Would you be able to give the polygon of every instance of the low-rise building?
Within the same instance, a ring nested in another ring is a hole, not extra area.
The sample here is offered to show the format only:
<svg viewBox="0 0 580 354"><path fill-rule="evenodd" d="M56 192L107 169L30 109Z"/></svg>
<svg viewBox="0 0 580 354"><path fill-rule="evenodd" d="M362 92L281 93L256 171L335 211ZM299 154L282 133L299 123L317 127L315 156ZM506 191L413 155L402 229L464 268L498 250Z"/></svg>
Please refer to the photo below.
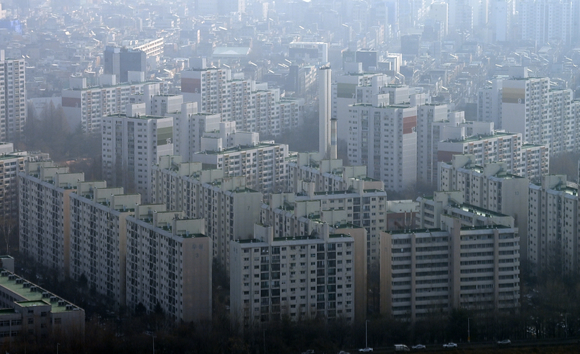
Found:
<svg viewBox="0 0 580 354"><path fill-rule="evenodd" d="M9 342L23 339L30 340L46 340L50 338L64 344L75 340L83 341L85 333L85 310L73 304L4 268L0 272L0 313L0 341Z"/></svg>

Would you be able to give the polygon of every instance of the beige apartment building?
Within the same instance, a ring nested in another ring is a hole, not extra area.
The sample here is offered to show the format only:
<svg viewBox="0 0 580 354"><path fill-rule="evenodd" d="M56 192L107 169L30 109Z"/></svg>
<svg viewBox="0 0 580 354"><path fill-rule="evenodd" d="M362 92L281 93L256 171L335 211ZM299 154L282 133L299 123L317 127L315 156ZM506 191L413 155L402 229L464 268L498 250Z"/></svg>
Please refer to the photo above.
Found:
<svg viewBox="0 0 580 354"><path fill-rule="evenodd" d="M183 212L168 211L164 205L138 205L133 216L129 216L126 221L127 237L127 307L134 308L141 303L149 311L153 311L158 303L165 313L176 321L193 322L210 321L212 317L212 241L204 232L205 224L203 219L185 219Z"/></svg>
<svg viewBox="0 0 580 354"><path fill-rule="evenodd" d="M483 167L476 164L472 155L455 155L450 163L439 163L440 174L438 191L462 191L465 203L481 208L508 215L514 218L515 225L519 230L521 246L522 259L527 259L528 240L527 236L528 220L528 198L529 178L519 176L509 173L509 169L505 163L492 163Z"/></svg>
<svg viewBox="0 0 580 354"><path fill-rule="evenodd" d="M464 203L462 191L449 192L436 192L432 198L419 197L418 229L384 232L381 236L381 312L400 318L414 320L440 313L449 313L452 309L465 308L477 311L515 311L519 308L520 239L512 217Z"/></svg>
<svg viewBox="0 0 580 354"><path fill-rule="evenodd" d="M227 270L229 266L229 244L231 240L251 238L253 233L253 224L259 221L260 209L263 197L262 193L247 187L245 176L224 177L224 171L218 169L204 170L199 162L182 163L180 156L165 156L160 159L159 165L153 167L153 174L152 179L153 189L152 202L166 205L169 209L183 211L186 217L205 220L205 234L213 240L213 255Z"/></svg>
<svg viewBox="0 0 580 354"><path fill-rule="evenodd" d="M68 167L57 167L53 161L41 161L39 162L26 162L23 172L18 173L19 207L19 246L22 253L45 267L57 271L60 277L69 276L70 258L70 214L69 210L70 194L76 190L77 183L84 181L84 173L69 173Z"/></svg>
<svg viewBox="0 0 580 354"><path fill-rule="evenodd" d="M66 211L70 216L70 277L77 280L85 275L89 288L116 301L116 305L125 305L126 277L126 217L133 214L136 207L141 201L139 194L124 194L123 187L113 188L107 188L105 182L79 182L75 193L70 194L70 209Z"/></svg>
<svg viewBox="0 0 580 354"><path fill-rule="evenodd" d="M449 215L441 215L441 228L393 231L383 233L381 240L381 313L403 319L414 321L422 318L449 314L451 310L461 308L477 311L506 311L512 313L519 308L520 287L519 280L519 239L516 228L509 225L498 224L478 226L466 226L463 220Z"/></svg>

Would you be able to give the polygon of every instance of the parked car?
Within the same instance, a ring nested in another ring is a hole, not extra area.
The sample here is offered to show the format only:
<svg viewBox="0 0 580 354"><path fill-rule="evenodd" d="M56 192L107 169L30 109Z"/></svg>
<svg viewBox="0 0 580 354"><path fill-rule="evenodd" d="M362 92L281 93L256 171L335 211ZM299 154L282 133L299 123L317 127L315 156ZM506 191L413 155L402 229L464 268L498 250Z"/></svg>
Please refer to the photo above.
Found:
<svg viewBox="0 0 580 354"><path fill-rule="evenodd" d="M505 339L505 340L498 341L497 344L500 345L507 345L511 344L511 341L509 339Z"/></svg>
<svg viewBox="0 0 580 354"><path fill-rule="evenodd" d="M422 350L426 349L426 346L421 344L419 344L412 346L412 349L415 350Z"/></svg>
<svg viewBox="0 0 580 354"><path fill-rule="evenodd" d="M359 349L359 352L373 352L373 348L367 347L368 348L363 348Z"/></svg>
<svg viewBox="0 0 580 354"><path fill-rule="evenodd" d="M450 343L443 344L443 347L446 348L457 348L457 344L452 342L448 342Z"/></svg>

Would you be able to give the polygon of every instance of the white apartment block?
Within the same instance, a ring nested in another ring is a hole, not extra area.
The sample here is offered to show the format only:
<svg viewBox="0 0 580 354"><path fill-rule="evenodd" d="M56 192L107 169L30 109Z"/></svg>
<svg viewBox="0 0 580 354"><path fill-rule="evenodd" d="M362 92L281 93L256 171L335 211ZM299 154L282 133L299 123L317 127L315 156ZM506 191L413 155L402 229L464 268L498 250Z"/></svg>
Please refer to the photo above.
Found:
<svg viewBox="0 0 580 354"><path fill-rule="evenodd" d="M272 194L268 203L262 206L261 223L273 226L275 237L284 237L294 235L308 235L314 230L314 226L318 220L334 225L338 223L350 223L366 229L367 235L367 258L372 265L378 262L378 246L379 232L387 229L387 193L382 189L373 189L363 180L355 180L351 189L339 191L330 191L316 192L314 182L303 182L303 190L295 193ZM375 181L375 185L382 184L381 182Z"/></svg>
<svg viewBox="0 0 580 354"><path fill-rule="evenodd" d="M478 90L477 103L477 120L484 122L494 122L494 129L501 129L502 127L501 123L502 113L502 88L503 78L494 78L491 82L491 84Z"/></svg>
<svg viewBox="0 0 580 354"><path fill-rule="evenodd" d="M368 169L368 177L383 181L387 190L400 191L415 186L417 171L417 108L404 105L394 106L376 106L369 104L356 104L349 107L349 137L347 141L348 158L351 165L366 165Z"/></svg>
<svg viewBox="0 0 580 354"><path fill-rule="evenodd" d="M146 82L97 87L87 87L85 78L73 81L79 81L69 89L62 90L62 106L72 132L80 126L83 132L92 133L97 133L101 131L101 117L117 114L126 114L125 109L129 103L138 103L142 100L138 97L149 97L165 93L166 85L158 82Z"/></svg>
<svg viewBox="0 0 580 354"><path fill-rule="evenodd" d="M183 211L186 218L205 219L205 233L213 242L213 257L228 270L229 264L229 242L234 239L246 239L251 237L254 223L259 222L260 208L263 197L262 193L248 188L246 184L246 178L242 176L232 177L224 177L223 170L202 170L202 163L182 163L180 156L165 156L160 159L160 163L153 168L152 182L153 186L151 199L153 203L166 205L168 209Z"/></svg>
<svg viewBox="0 0 580 354"><path fill-rule="evenodd" d="M4 50L0 50L0 141L13 141L19 138L24 128L27 116L27 107L25 81L25 59L6 59Z"/></svg>
<svg viewBox="0 0 580 354"><path fill-rule="evenodd" d="M230 294L231 317L233 322L242 325L244 329L279 321L285 315L294 321L319 318L324 321L343 320L350 322L364 319L366 315L366 269L365 230L347 225L340 225L331 231L328 224L323 224L316 235L281 237L275 237L271 226L256 225L255 237L250 240L237 240L231 243Z"/></svg>
<svg viewBox="0 0 580 354"><path fill-rule="evenodd" d="M186 103L181 105L181 111L170 114L174 120L173 126L174 146L174 154L182 157L184 161L190 161L191 155L202 150L201 145L201 141L205 132L209 132L219 130L221 119L220 114L197 113L197 103Z"/></svg>
<svg viewBox="0 0 580 354"><path fill-rule="evenodd" d="M472 156L466 155L456 155L451 163L440 163L440 178L437 190L447 192L458 191L463 193L465 203L481 208L508 215L514 218L515 225L519 230L519 235L522 242L521 247L522 258L526 258L527 254L528 202L529 179L511 174L504 163L495 163L482 167L472 163Z"/></svg>
<svg viewBox="0 0 580 354"><path fill-rule="evenodd" d="M465 226L460 219L444 215L441 218L441 228L396 231L383 233L381 240L381 280L380 284L381 302L381 313L402 319L416 320L442 313L447 315L453 309L463 308L474 311L495 311L516 312L519 306L520 289L519 278L520 271L519 240L517 229L509 225L496 224L483 226Z"/></svg>
<svg viewBox="0 0 580 354"><path fill-rule="evenodd" d="M448 119L448 106L445 104L430 104L417 106L417 124L416 128L417 136L417 180L426 184L432 184L436 175L436 168L438 160L437 151L437 144L441 139L441 135L439 129L434 129L434 124L440 122L446 122Z"/></svg>
<svg viewBox="0 0 580 354"><path fill-rule="evenodd" d="M157 163L159 156L168 155L173 155L173 117L150 116L137 114L128 115L119 114L102 117L102 166L103 178L112 186L122 186L129 191L135 191L143 195L145 200L150 195L151 183L151 166Z"/></svg>
<svg viewBox="0 0 580 354"><path fill-rule="evenodd" d="M246 176L246 183L249 188L265 192L270 192L281 190L287 184L287 169L288 145L268 141L264 141L250 145L242 145L220 150L209 150L201 151L191 155L190 162L200 162L218 169L222 169L225 177Z"/></svg>
<svg viewBox="0 0 580 354"><path fill-rule="evenodd" d="M153 312L158 304L169 317L177 321L189 322L210 321L212 316L212 243L210 238L204 235L204 219L185 219L183 213L167 210L164 205L138 205L134 215L126 218L127 242L127 307L134 308L141 302L149 312Z"/></svg>
<svg viewBox="0 0 580 354"><path fill-rule="evenodd" d="M535 273L560 274L564 275L577 273L580 269L580 246L578 242L578 236L580 232L580 226L578 214L579 199L578 188L576 184L567 181L566 176L556 175L549 175L544 177L541 185L530 184L529 189L528 257L531 265L531 271Z"/></svg>
<svg viewBox="0 0 580 354"><path fill-rule="evenodd" d="M61 278L69 274L70 224L70 215L69 211L70 195L75 189L78 182L84 181L84 173L69 173L68 167L58 167L51 161L42 161L40 162L26 162L24 171L18 173L18 191L20 203L19 208L19 244L20 252L34 261L50 269L56 270Z"/></svg>
<svg viewBox="0 0 580 354"><path fill-rule="evenodd" d="M460 139L450 139L439 142L438 147L438 161L449 163L455 155L471 155L472 164L481 166L485 166L491 163L502 162L507 165L507 172L530 178L532 180L541 178L544 174L548 173L549 165L549 151L548 146L528 144L523 144L522 134L518 133L506 133L496 131L489 135L477 135Z"/></svg>
<svg viewBox="0 0 580 354"><path fill-rule="evenodd" d="M503 80L502 107L502 127L507 131L521 133L525 143L548 146L551 154L568 151L572 151L578 147L577 133L579 128L576 122L578 116L576 107L577 103L573 102L573 93L571 89L559 90L550 90L550 78L523 78L519 79Z"/></svg>
<svg viewBox="0 0 580 354"><path fill-rule="evenodd" d="M557 40L565 44L569 44L572 40L573 33L571 33L572 25L572 1L529 0L526 0L516 3L519 11L519 18L521 29L521 39L535 42L539 46L553 40Z"/></svg>
<svg viewBox="0 0 580 354"><path fill-rule="evenodd" d="M125 306L126 292L126 234L125 221L127 216L133 214L136 207L142 201L139 194L124 195L123 188L106 188L105 182L80 182L75 193L70 194L70 247L70 275L72 279L78 280L84 275L90 288L114 301L117 306Z"/></svg>
<svg viewBox="0 0 580 354"><path fill-rule="evenodd" d="M281 134L283 130L295 128L302 121L304 100L281 99L279 89L269 89L266 83L257 84L255 81L232 77L230 69L202 68L182 72L181 89L185 102L197 102L200 113L220 114L224 122L236 122L239 128L247 131L260 132L277 135Z"/></svg>
<svg viewBox="0 0 580 354"><path fill-rule="evenodd" d="M350 105L358 103L368 103L372 102L372 94L378 94L381 86L388 84L388 76L383 74L369 73L364 73L358 71L351 72L341 75L334 76L334 81L332 84L332 108L331 117L337 119L338 127L338 139L347 141L348 137L349 127L348 122L349 114L348 110ZM366 87L366 90L356 90L360 87Z"/></svg>

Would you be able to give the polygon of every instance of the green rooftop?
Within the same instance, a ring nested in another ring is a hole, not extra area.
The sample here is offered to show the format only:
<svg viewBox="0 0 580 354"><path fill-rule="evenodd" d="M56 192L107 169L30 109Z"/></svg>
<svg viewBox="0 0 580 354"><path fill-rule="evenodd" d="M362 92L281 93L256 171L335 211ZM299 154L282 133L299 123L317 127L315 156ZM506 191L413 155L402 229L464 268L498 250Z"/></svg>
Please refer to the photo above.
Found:
<svg viewBox="0 0 580 354"><path fill-rule="evenodd" d="M22 306L39 306L52 305L51 313L71 311L66 309L66 305L72 305L74 309L78 307L56 295L45 290L17 275L6 270L0 270L8 275L0 275L0 286L4 287L24 299L16 302ZM43 293L48 293L49 297L47 298L43 298ZM51 302L51 297L59 300ZM36 288L36 291L31 291L32 287ZM10 279L11 276L14 279Z"/></svg>

